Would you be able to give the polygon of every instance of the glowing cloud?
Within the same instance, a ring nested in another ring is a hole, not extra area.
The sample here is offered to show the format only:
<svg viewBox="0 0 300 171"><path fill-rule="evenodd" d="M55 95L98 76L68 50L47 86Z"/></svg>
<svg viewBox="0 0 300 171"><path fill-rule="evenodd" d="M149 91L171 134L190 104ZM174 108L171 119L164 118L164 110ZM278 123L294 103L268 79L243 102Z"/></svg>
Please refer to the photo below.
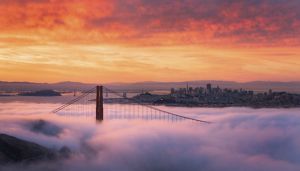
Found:
<svg viewBox="0 0 300 171"><path fill-rule="evenodd" d="M300 2L296 0L284 1L276 1L270 0L260 1L188 0L179 1L167 0L70 0L1 0L0 5L0 72L2 80L53 81L69 80L95 82L160 80L161 81L195 79L215 79L245 81L262 79L287 81L288 80L297 80L300 76L299 66L300 26ZM85 67L90 77L76 72ZM176 77L169 76L175 71L177 72ZM120 73L125 73L125 77L119 77ZM155 74L159 70L159 74Z"/></svg>

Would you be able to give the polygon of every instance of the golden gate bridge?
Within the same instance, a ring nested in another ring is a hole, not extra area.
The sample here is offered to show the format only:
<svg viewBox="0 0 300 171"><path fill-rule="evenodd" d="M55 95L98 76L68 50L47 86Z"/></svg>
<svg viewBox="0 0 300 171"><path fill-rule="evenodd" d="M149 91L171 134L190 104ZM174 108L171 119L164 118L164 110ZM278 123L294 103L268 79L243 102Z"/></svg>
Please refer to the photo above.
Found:
<svg viewBox="0 0 300 171"><path fill-rule="evenodd" d="M150 104L147 104L135 98L132 98L103 86L96 86L91 89L84 91L78 96L64 104L52 111L52 112L60 115L75 116L91 116L95 117L97 121L102 121L106 119L132 119L155 120L162 120L172 122L190 121L209 124L210 122L194 118L160 109L157 107Z"/></svg>

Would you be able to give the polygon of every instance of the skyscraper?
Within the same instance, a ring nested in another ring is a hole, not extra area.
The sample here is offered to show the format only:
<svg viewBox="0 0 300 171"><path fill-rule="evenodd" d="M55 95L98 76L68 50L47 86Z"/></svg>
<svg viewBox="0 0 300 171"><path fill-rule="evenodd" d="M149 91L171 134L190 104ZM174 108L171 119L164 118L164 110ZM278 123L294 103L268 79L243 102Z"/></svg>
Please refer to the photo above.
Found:
<svg viewBox="0 0 300 171"><path fill-rule="evenodd" d="M186 88L186 94L189 94L189 85L187 81Z"/></svg>
<svg viewBox="0 0 300 171"><path fill-rule="evenodd" d="M212 87L210 83L206 85L207 90L210 94L211 93Z"/></svg>

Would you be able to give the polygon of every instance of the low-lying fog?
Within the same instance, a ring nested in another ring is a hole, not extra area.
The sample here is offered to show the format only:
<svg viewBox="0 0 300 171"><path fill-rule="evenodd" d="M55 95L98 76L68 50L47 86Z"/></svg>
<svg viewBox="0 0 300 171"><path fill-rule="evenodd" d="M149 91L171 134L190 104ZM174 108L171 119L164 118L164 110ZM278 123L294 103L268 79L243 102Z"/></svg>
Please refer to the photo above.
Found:
<svg viewBox="0 0 300 171"><path fill-rule="evenodd" d="M91 171L95 170L114 171L184 171L284 171L300 171L300 109L260 109L238 108L194 108L160 107L178 113L187 113L194 117L214 122L210 124L187 122L172 123L163 121L129 120L124 119L108 120L98 124L93 117L81 117L59 116L48 112L60 105L55 103L15 102L8 102L2 103L0 98L0 133L5 133L26 140L34 142L52 149L58 149L64 146L70 147L72 154L71 158L65 160L47 163L43 162L29 165L20 165L0 166L0 170L39 170L82 170ZM41 128L37 125L41 121L47 123Z"/></svg>

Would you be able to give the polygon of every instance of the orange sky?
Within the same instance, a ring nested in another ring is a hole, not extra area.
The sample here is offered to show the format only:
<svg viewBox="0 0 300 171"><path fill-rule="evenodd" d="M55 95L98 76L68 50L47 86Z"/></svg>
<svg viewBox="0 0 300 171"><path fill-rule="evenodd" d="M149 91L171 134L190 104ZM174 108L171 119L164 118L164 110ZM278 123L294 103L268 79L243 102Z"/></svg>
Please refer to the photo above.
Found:
<svg viewBox="0 0 300 171"><path fill-rule="evenodd" d="M251 0L245 2L220 0L92 0L0 0L0 80L11 81L55 82L62 81L101 82L132 82L152 80L157 81L216 80L250 81L255 80L294 81L300 80L300 1L296 0L283 1L265 0L261 1Z"/></svg>

